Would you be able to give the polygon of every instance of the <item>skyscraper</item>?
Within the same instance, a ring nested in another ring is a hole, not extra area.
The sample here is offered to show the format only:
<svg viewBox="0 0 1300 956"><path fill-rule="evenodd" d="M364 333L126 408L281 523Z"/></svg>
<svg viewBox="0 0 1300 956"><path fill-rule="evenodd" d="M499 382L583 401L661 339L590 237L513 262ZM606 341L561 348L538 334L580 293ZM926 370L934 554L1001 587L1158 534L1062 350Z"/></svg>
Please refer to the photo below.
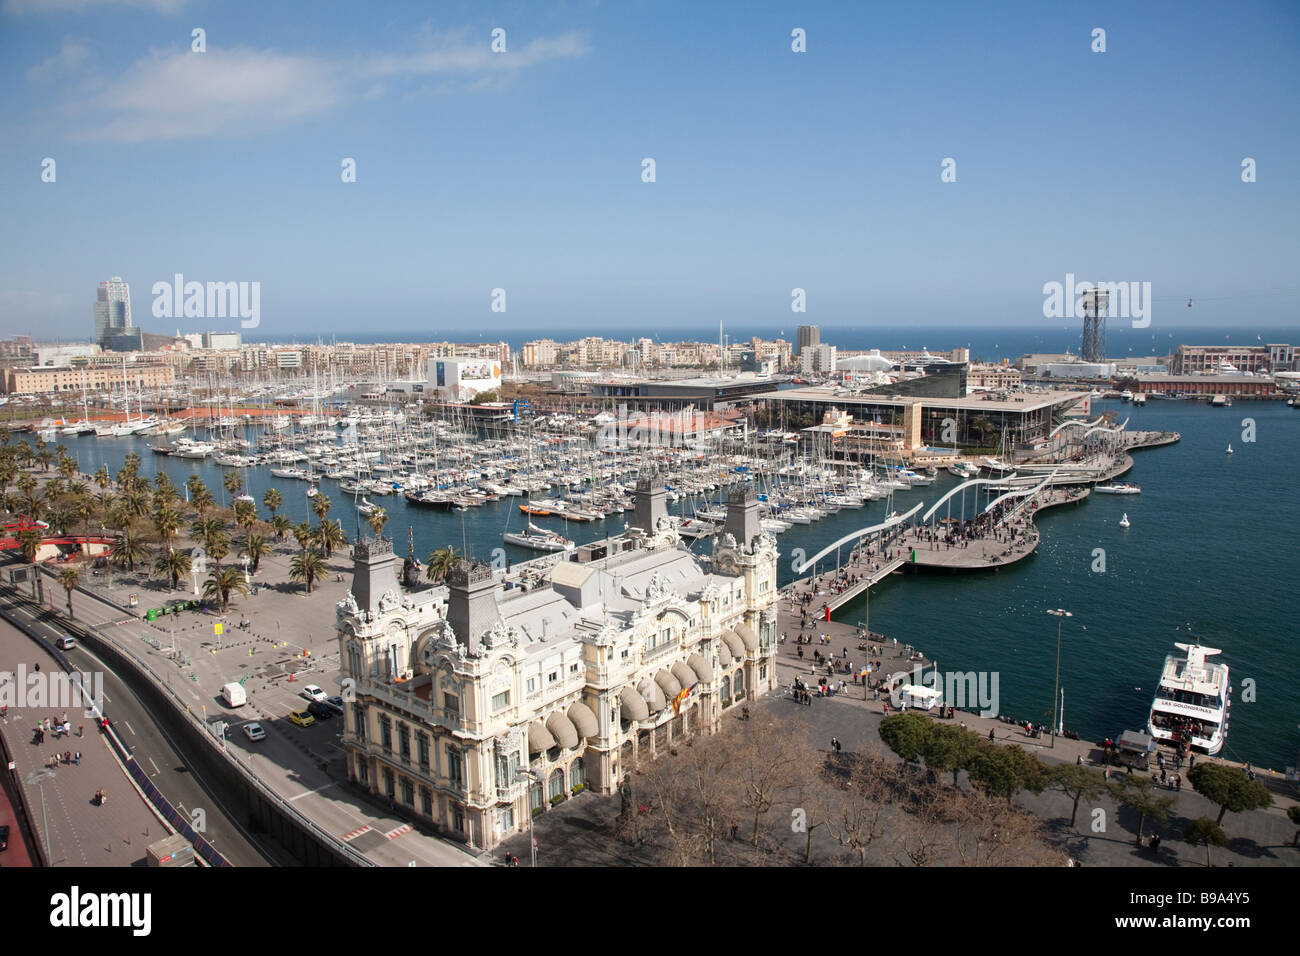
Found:
<svg viewBox="0 0 1300 956"><path fill-rule="evenodd" d="M796 359L805 348L820 344L820 332L818 326L807 325L798 327L795 354Z"/></svg>
<svg viewBox="0 0 1300 956"><path fill-rule="evenodd" d="M94 342L103 345L108 336L132 329L129 286L119 275L111 279L99 283L97 301L93 304L94 327Z"/></svg>

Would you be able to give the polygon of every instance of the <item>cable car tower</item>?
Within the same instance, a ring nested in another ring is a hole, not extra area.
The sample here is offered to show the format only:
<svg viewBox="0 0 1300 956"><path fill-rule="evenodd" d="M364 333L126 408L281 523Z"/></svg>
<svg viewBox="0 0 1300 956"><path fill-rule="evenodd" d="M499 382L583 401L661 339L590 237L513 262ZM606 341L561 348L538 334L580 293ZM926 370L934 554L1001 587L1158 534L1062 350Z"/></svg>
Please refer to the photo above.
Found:
<svg viewBox="0 0 1300 956"><path fill-rule="evenodd" d="M1105 323L1109 305L1108 292L1092 289L1083 293L1081 300L1084 311L1081 355L1082 361L1094 363L1104 361L1106 354L1106 334Z"/></svg>

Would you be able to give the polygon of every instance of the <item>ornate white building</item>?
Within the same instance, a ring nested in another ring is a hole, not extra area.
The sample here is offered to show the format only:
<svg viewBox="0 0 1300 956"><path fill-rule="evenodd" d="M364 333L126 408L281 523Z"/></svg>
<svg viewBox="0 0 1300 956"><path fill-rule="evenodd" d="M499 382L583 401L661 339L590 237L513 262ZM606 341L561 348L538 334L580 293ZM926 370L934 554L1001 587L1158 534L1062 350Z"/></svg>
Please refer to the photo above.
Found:
<svg viewBox="0 0 1300 956"><path fill-rule="evenodd" d="M511 833L527 827L528 816L585 788L611 794L635 765L688 734L714 732L726 710L776 686L777 550L775 538L760 531L757 501L751 490L735 490L728 499L728 518L708 559L681 548L675 520L667 515L663 483L645 478L637 485L635 513L626 536L556 557L545 578L531 587L483 564L460 564L443 587L408 593L399 585L391 543L373 539L356 543L353 588L337 610L340 651L348 700L344 737L350 780L475 847L490 848ZM530 782L520 769L532 770L544 784Z"/></svg>

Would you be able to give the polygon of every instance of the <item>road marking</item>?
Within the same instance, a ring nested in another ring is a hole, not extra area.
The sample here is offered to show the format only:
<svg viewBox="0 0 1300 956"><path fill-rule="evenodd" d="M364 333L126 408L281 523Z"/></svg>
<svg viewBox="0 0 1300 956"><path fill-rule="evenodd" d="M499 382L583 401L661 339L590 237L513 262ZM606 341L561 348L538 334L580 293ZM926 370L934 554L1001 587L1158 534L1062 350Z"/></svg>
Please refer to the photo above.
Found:
<svg viewBox="0 0 1300 956"><path fill-rule="evenodd" d="M136 735L136 733L129 723L128 721L123 721L124 726L125 725L132 735Z"/></svg>
<svg viewBox="0 0 1300 956"><path fill-rule="evenodd" d="M388 840L392 840L414 830L412 824L404 824L384 834Z"/></svg>
<svg viewBox="0 0 1300 956"><path fill-rule="evenodd" d="M338 781L333 781L315 789L306 791L289 798L291 802L306 796L317 793L334 786L338 786Z"/></svg>
<svg viewBox="0 0 1300 956"><path fill-rule="evenodd" d="M345 841L350 841L373 829L370 825L365 825L350 832L341 838Z"/></svg>
<svg viewBox="0 0 1300 956"><path fill-rule="evenodd" d="M151 757L147 759L149 759L151 764L154 768L154 775L160 774L160 771L156 764Z"/></svg>

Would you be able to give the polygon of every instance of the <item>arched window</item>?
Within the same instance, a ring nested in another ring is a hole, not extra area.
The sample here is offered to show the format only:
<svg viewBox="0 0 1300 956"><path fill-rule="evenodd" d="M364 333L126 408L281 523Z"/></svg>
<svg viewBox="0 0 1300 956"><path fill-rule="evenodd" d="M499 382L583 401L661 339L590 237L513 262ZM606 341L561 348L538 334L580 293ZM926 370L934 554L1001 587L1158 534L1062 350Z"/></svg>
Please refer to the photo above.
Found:
<svg viewBox="0 0 1300 956"><path fill-rule="evenodd" d="M564 774L562 770L558 769L551 773L548 782L548 797L553 798L565 792Z"/></svg>
<svg viewBox="0 0 1300 956"><path fill-rule="evenodd" d="M721 684L721 694L724 701L731 696L731 681L729 677L724 677Z"/></svg>
<svg viewBox="0 0 1300 956"><path fill-rule="evenodd" d="M734 676L734 696L738 698L742 697L744 693L744 683L743 670L737 670Z"/></svg>
<svg viewBox="0 0 1300 956"><path fill-rule="evenodd" d="M570 788L572 788L585 783L585 773L583 763L583 758L579 757L570 765L569 776L569 782Z"/></svg>

